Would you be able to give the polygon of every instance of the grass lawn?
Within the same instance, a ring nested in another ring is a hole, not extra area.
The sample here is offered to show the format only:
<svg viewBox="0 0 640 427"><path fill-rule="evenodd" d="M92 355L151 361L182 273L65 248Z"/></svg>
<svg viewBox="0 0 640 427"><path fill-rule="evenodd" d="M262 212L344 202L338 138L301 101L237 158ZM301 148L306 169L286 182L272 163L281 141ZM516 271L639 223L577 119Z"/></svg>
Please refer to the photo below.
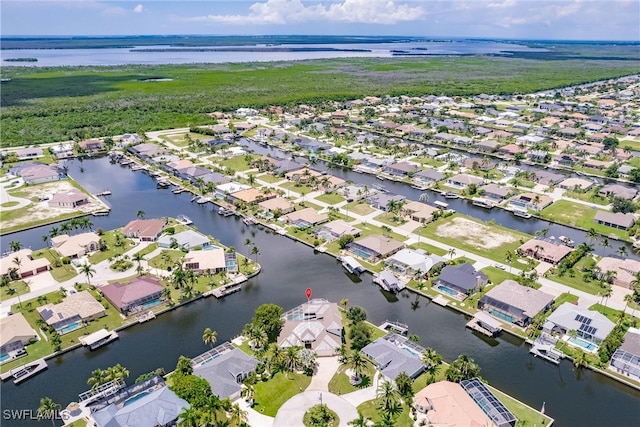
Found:
<svg viewBox="0 0 640 427"><path fill-rule="evenodd" d="M367 401L358 406L357 409L363 416L370 419L375 423L381 421L380 415L378 411L378 405L377 398L373 400ZM407 406L403 406L403 410L394 420L394 427L413 427L414 423L410 415L410 410Z"/></svg>
<svg viewBox="0 0 640 427"><path fill-rule="evenodd" d="M172 266L177 262L184 257L185 253L180 250L165 249L158 255L149 260L149 266L155 268L165 269L170 266ZM168 254L170 259L167 263L163 258L163 254Z"/></svg>
<svg viewBox="0 0 640 427"><path fill-rule="evenodd" d="M615 323L617 323L620 315L623 312L599 303L596 303L589 307L589 310L596 311L604 315L610 320ZM607 303L607 299L605 299L604 302Z"/></svg>
<svg viewBox="0 0 640 427"><path fill-rule="evenodd" d="M154 242L154 243L149 244L147 247L138 252L139 253L144 256L145 256L150 253L157 249L157 243Z"/></svg>
<svg viewBox="0 0 640 427"><path fill-rule="evenodd" d="M37 227L42 225L51 224L65 220L84 216L86 213L79 211L74 211L61 214L57 216L43 219L8 227L4 226L0 227L0 236L8 233ZM31 216L31 211L36 208L32 205L30 205L23 208L7 211L0 212L0 223L25 216Z"/></svg>
<svg viewBox="0 0 640 427"><path fill-rule="evenodd" d="M230 158L217 161L217 163L221 165L231 169L235 171L243 171L247 170L252 169L252 167L245 157L249 158L250 162L254 157L259 157L254 155L244 155L240 156L234 156Z"/></svg>
<svg viewBox="0 0 640 427"><path fill-rule="evenodd" d="M564 191L563 196L564 197L575 199L592 203L600 205L608 205L610 201L606 198L598 195L597 188L594 188L590 190L585 192L566 190Z"/></svg>
<svg viewBox="0 0 640 427"><path fill-rule="evenodd" d="M264 182L273 184L273 183L281 181L285 178L268 173L265 173L258 176L256 176L257 180L263 181Z"/></svg>
<svg viewBox="0 0 640 427"><path fill-rule="evenodd" d="M12 282L11 282L6 286L0 287L0 301L2 301L22 295L23 295L31 291L25 281L21 280L17 280ZM15 290L15 293L9 294L9 289Z"/></svg>
<svg viewBox="0 0 640 427"><path fill-rule="evenodd" d="M424 166L425 165L432 166L433 168L437 168L443 165L444 165L444 163L433 158L429 157L417 157L413 159L414 162L418 162Z"/></svg>
<svg viewBox="0 0 640 427"><path fill-rule="evenodd" d="M288 181L284 183L279 186L286 191L287 190L297 193L301 195L305 195L313 191L314 191L312 187L311 186L302 184L296 185L296 183L291 181Z"/></svg>
<svg viewBox="0 0 640 427"><path fill-rule="evenodd" d="M549 417L513 398L495 388L488 385L488 387L500 401L504 404L507 409L513 413L518 420L518 425L525 426L532 426L537 425L544 426L548 426L552 419Z"/></svg>
<svg viewBox="0 0 640 427"><path fill-rule="evenodd" d="M136 245L134 243L131 239L124 238L119 230L112 230L104 233L99 237L107 244L107 250L103 251L98 251L89 256L89 263L96 264L100 262L124 253ZM116 246L116 233L120 234L120 246Z"/></svg>
<svg viewBox="0 0 640 427"><path fill-rule="evenodd" d="M355 224L355 227L361 230L361 235L358 240L364 237L376 234L380 235L384 234L393 239L397 240L402 242L408 239L401 235L394 232L386 232L380 227L371 224L365 223Z"/></svg>
<svg viewBox="0 0 640 427"><path fill-rule="evenodd" d="M373 219L388 225L392 227L400 226L406 223L408 221L402 217L388 212L385 212L377 216Z"/></svg>
<svg viewBox="0 0 640 427"><path fill-rule="evenodd" d="M598 224L593 220L598 210L581 204L564 200L561 200L554 203L550 206L541 211L540 216L546 219L570 225L584 229L594 228L598 232L606 236L613 234L625 240L629 238L629 232Z"/></svg>
<svg viewBox="0 0 640 427"><path fill-rule="evenodd" d="M343 209L347 209L350 212L361 215L367 215L375 211L371 206L364 202L351 202L344 206L343 205Z"/></svg>
<svg viewBox="0 0 640 427"><path fill-rule="evenodd" d="M562 277L555 273L547 273L547 278L575 289L583 291L591 294L596 295L602 290L597 281L586 282L583 280L582 273L580 269L582 266L582 261L578 261L575 267L575 276L571 277L569 273L565 273Z"/></svg>
<svg viewBox="0 0 640 427"><path fill-rule="evenodd" d="M345 394L371 386L376 370L372 363L367 363L366 367L362 374L362 381L359 385L355 386L350 383L349 377L345 372L348 368L347 366L341 365L331 379L328 386L330 392L339 395Z"/></svg>
<svg viewBox="0 0 640 427"><path fill-rule="evenodd" d="M278 372L272 378L265 382L258 382L255 386L255 393L254 397L255 405L253 409L262 414L273 417L277 414L278 409L291 397L305 390L309 385L311 381L311 377L303 374L289 373L289 374Z"/></svg>
<svg viewBox="0 0 640 427"><path fill-rule="evenodd" d="M631 147L631 149L636 151L640 151L640 140L636 139L621 139L620 142L619 147L623 148L627 146Z"/></svg>
<svg viewBox="0 0 640 427"><path fill-rule="evenodd" d="M337 194L333 193L325 193L315 198L318 200L325 203L333 205L345 201L345 198Z"/></svg>
<svg viewBox="0 0 640 427"><path fill-rule="evenodd" d="M44 257L48 259L51 264L52 268L50 271L51 274L54 279L59 282L63 282L68 280L74 277L78 274L76 270L72 265L68 264L67 265L63 264L60 255L55 251L51 249L42 249L32 253L32 258L36 259ZM60 263L60 267L53 267L56 265L56 261Z"/></svg>
<svg viewBox="0 0 640 427"><path fill-rule="evenodd" d="M525 241L532 237L530 235L513 230L488 222L481 222L466 216L455 214L449 217L440 219L424 227L419 231L421 235L451 246L485 257L498 262L503 263L507 252L514 252L522 244L521 241ZM457 229L456 218L464 218L477 224L477 234L470 236L472 239L477 237L478 235L485 236L491 233L500 236L508 237L512 242L505 242L493 247L489 250L485 247L474 244L473 240L464 240L459 237L451 237L443 235L443 231L447 232L451 229Z"/></svg>
<svg viewBox="0 0 640 427"><path fill-rule="evenodd" d="M498 284L508 279L516 280L518 276L514 274L509 274L507 266L507 270L502 270L495 267L490 266L484 268L481 270L488 278L490 282L494 284Z"/></svg>
<svg viewBox="0 0 640 427"><path fill-rule="evenodd" d="M411 245L409 245L409 248L414 249L422 249L429 253L430 254L434 254L440 256L444 256L447 254L447 250L422 242L418 242L420 243L415 243Z"/></svg>
<svg viewBox="0 0 640 427"><path fill-rule="evenodd" d="M558 296L555 300L555 306L558 307L564 303L567 302L573 303L578 301L579 297L575 295L568 293L562 293L562 294Z"/></svg>

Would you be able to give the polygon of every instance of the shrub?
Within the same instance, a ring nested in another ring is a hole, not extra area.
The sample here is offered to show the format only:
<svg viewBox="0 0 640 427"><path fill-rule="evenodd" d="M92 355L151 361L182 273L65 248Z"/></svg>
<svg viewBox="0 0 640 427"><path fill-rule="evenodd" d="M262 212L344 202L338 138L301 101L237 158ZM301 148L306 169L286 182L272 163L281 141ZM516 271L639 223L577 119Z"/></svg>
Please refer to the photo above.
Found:
<svg viewBox="0 0 640 427"><path fill-rule="evenodd" d="M66 257L62 258L62 263L65 265L69 265L71 263L71 259L69 257Z"/></svg>

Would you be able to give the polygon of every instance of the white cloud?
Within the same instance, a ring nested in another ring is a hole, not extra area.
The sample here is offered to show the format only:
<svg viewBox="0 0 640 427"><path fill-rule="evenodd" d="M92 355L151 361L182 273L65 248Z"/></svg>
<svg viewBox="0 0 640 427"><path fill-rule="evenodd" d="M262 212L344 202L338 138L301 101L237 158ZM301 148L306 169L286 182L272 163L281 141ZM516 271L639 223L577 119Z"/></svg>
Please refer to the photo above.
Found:
<svg viewBox="0 0 640 427"><path fill-rule="evenodd" d="M395 0L345 0L327 5L322 3L306 6L299 0L268 0L264 2L253 3L249 8L249 13L245 15L209 15L186 18L185 21L209 22L244 25L269 24L281 24L326 21L350 23L381 24L389 25L401 22L416 21L422 19L426 13L422 6L411 7L407 4L396 4Z"/></svg>
<svg viewBox="0 0 640 427"><path fill-rule="evenodd" d="M134 7L133 12L138 13L142 13L143 11L143 6L142 4L138 4L138 5Z"/></svg>

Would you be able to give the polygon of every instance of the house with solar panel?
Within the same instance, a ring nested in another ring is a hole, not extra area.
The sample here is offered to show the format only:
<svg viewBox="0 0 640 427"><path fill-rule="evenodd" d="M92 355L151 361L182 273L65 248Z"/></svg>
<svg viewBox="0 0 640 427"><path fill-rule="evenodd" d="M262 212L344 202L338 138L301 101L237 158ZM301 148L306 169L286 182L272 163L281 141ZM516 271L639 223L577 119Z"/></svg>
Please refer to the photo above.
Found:
<svg viewBox="0 0 640 427"><path fill-rule="evenodd" d="M548 318L543 327L543 332L550 334L561 335L568 344L579 347L583 350L589 352L595 352L599 344L604 340L614 327L614 323L601 313L594 311L566 302L556 309ZM572 337L571 331L576 331L575 337Z"/></svg>

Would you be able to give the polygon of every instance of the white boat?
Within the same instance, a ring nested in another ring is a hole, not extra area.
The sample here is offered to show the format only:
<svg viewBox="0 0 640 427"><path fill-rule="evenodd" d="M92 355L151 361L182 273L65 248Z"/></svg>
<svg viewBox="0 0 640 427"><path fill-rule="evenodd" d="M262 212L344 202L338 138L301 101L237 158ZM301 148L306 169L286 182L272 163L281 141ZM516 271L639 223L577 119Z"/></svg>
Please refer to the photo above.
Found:
<svg viewBox="0 0 640 427"><path fill-rule="evenodd" d="M566 246L571 247L571 248L575 247L575 242L569 238L565 236L559 236L559 241Z"/></svg>
<svg viewBox="0 0 640 427"><path fill-rule="evenodd" d="M256 222L254 218L250 217L246 217L242 220L245 225L252 225L256 224Z"/></svg>
<svg viewBox="0 0 640 427"><path fill-rule="evenodd" d="M495 204L487 200L481 198L477 198L473 200L472 204L486 209L492 209L495 205Z"/></svg>
<svg viewBox="0 0 640 427"><path fill-rule="evenodd" d="M455 199L459 198L459 195L456 193L452 191L448 191L444 193L444 197L447 199Z"/></svg>
<svg viewBox="0 0 640 427"><path fill-rule="evenodd" d="M205 204L209 202L210 201L209 199L204 197L201 197L196 200L197 205L198 204Z"/></svg>
<svg viewBox="0 0 640 427"><path fill-rule="evenodd" d="M183 214L177 216L176 220L180 223L184 225L189 225L193 223L193 222L190 218Z"/></svg>
<svg viewBox="0 0 640 427"><path fill-rule="evenodd" d="M523 210L517 209L515 209L512 211L515 216L516 216L524 218L528 218L527 219L532 217L532 215L527 212Z"/></svg>
<svg viewBox="0 0 640 427"><path fill-rule="evenodd" d="M356 259L351 256L345 256L341 258L342 264L346 271L354 275L359 275L365 271L365 269Z"/></svg>

